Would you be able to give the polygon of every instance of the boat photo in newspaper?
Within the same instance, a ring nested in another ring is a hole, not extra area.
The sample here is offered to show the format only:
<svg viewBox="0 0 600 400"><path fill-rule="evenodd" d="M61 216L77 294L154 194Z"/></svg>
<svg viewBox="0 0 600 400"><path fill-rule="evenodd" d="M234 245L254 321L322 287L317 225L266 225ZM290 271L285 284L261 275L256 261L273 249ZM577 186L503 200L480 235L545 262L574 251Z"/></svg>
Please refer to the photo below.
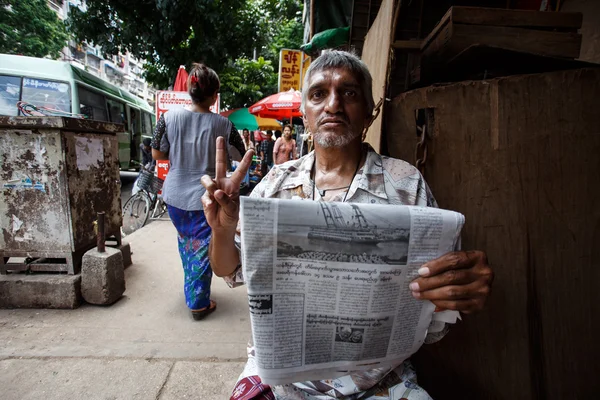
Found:
<svg viewBox="0 0 600 400"><path fill-rule="evenodd" d="M410 216L406 210L401 210L384 218L370 212L359 204L338 204L322 202L314 215L302 215L300 226L297 215L292 219L281 218L278 222L277 258L291 257L303 259L372 264L406 264L410 234ZM293 215L298 212L285 203L281 203L280 216Z"/></svg>

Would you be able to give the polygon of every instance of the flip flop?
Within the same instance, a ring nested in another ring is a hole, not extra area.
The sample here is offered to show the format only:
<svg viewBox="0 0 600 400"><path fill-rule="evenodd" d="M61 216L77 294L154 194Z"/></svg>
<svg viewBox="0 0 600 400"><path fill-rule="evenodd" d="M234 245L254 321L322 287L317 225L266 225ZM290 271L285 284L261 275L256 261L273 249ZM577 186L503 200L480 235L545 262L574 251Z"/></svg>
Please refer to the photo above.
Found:
<svg viewBox="0 0 600 400"><path fill-rule="evenodd" d="M203 319L208 315L214 311L216 310L217 304L214 300L210 300L210 304L209 306L202 309L197 310L193 310L191 311L193 318L195 321L199 321Z"/></svg>

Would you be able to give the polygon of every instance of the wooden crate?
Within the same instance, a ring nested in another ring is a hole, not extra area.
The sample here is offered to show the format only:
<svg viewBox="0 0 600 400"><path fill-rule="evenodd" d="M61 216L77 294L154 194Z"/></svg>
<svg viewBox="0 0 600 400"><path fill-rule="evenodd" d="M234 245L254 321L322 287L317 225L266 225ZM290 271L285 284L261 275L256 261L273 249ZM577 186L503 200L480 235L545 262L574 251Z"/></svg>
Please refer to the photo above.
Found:
<svg viewBox="0 0 600 400"><path fill-rule="evenodd" d="M593 399L600 393L600 381L595 377L600 353L596 317L600 312L600 156L600 117L596 105L600 92L600 68L515 76L491 80L461 82L451 85L428 87L404 93L394 98L386 115L387 147L391 156L414 163L414 152L418 140L415 111L426 108L433 117L428 130L434 137L429 143L425 177L441 207L459 211L465 215L466 223L462 232L463 248L485 250L496 275L493 289L485 311L464 317L439 343L423 346L413 360L419 375L419 381L436 400L473 399L531 400Z"/></svg>
<svg viewBox="0 0 600 400"><path fill-rule="evenodd" d="M504 49L541 55L570 58L579 58L581 43L581 34L577 33L582 23L582 13L543 12L471 7L451 7L451 8L424 41L422 48L423 56L433 62L443 62L450 59L471 46L477 44L497 47Z"/></svg>

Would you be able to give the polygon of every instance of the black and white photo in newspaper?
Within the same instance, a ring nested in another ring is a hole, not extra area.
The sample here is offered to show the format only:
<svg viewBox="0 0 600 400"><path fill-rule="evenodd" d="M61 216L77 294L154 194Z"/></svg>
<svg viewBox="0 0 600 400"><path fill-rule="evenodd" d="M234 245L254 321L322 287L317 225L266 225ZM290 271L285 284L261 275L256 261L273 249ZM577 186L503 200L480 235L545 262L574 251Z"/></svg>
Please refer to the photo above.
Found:
<svg viewBox="0 0 600 400"><path fill-rule="evenodd" d="M440 209L420 207L242 198L241 208L243 268L248 289L252 328L260 377L266 384L278 384L343 376L354 370L371 369L396 365L418 350L424 339L434 311L433 303L413 299L408 286L422 264L453 249L458 241L464 218L461 214Z"/></svg>

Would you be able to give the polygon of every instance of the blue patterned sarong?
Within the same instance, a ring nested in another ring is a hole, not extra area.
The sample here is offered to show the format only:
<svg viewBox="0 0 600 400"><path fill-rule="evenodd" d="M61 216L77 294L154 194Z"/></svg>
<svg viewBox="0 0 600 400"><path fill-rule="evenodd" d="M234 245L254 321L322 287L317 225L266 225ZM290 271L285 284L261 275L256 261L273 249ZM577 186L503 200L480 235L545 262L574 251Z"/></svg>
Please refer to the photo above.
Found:
<svg viewBox="0 0 600 400"><path fill-rule="evenodd" d="M207 222L203 210L187 211L172 206L168 206L169 215L178 232L178 245L184 271L184 290L187 306L192 310L197 310L210 306L210 291L212 271L208 257L208 248L211 236L211 229Z"/></svg>

